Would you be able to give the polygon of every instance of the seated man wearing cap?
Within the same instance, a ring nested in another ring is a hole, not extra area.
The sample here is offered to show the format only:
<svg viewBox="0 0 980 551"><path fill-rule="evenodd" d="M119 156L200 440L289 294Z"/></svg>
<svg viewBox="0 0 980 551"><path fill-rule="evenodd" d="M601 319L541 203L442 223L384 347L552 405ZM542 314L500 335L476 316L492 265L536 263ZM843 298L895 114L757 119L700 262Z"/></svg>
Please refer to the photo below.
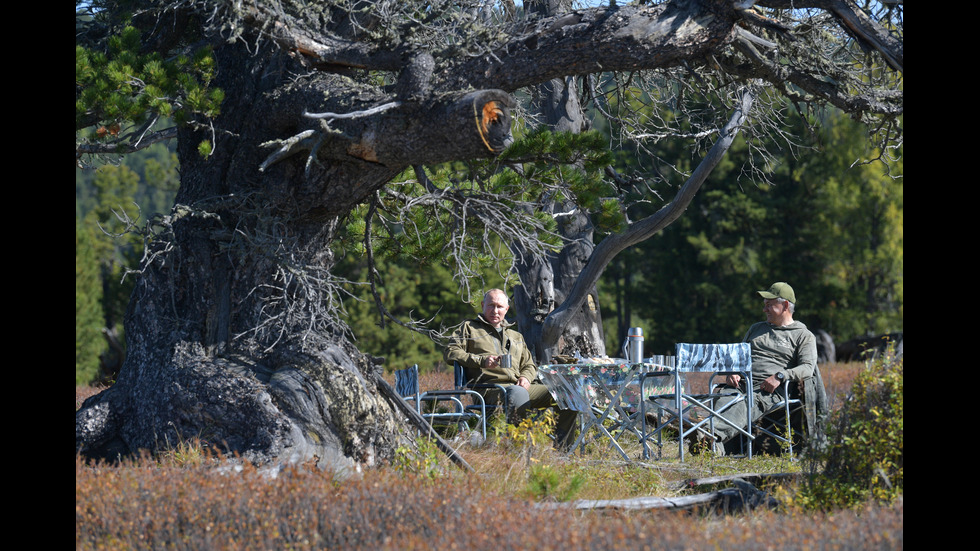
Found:
<svg viewBox="0 0 980 551"><path fill-rule="evenodd" d="M813 428L816 424L818 410L826 408L825 390L817 368L817 353L815 337L804 324L793 319L796 302L795 294L791 286L784 282L777 282L767 290L757 292L764 300L763 312L767 321L756 323L749 328L743 340L751 345L753 389L752 420L756 420L781 401L779 390L781 386L793 383L801 385L805 382L808 425ZM733 442L740 433L730 423L716 421L714 428L715 442L692 442L692 451L699 451L707 444L714 444L713 451L723 453L725 449L733 449ZM745 420L747 403L742 401L725 410L724 417L729 420ZM741 392L746 390L741 375L731 374L726 377L725 384ZM720 408L737 397L717 399L716 407Z"/></svg>

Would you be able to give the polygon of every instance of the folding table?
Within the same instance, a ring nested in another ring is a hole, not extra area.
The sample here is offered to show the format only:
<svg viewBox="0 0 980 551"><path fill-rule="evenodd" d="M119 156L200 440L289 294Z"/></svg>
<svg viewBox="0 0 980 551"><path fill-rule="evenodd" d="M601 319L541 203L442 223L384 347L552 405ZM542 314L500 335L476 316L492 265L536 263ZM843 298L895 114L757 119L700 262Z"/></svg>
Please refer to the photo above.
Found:
<svg viewBox="0 0 980 551"><path fill-rule="evenodd" d="M582 422L580 434L571 448L575 449L584 443L590 428L595 427L601 437L608 438L610 445L627 461L631 460L617 440L624 433L634 434L638 438L642 437L640 430L636 425L640 398L639 374L666 368L652 364L631 364L625 361L609 363L588 363L543 365L538 367L538 376L551 392L560 408L577 411ZM673 388L671 380L667 385L656 387L648 384L644 389L644 395L672 393ZM615 421L611 428L604 426L607 418Z"/></svg>

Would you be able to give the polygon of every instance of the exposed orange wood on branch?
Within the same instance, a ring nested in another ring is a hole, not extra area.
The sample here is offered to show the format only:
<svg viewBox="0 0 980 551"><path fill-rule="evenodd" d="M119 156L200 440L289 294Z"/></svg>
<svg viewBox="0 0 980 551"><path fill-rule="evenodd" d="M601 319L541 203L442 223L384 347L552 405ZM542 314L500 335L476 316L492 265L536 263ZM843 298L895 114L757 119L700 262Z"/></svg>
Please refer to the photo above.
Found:
<svg viewBox="0 0 980 551"><path fill-rule="evenodd" d="M489 125L498 123L504 111L499 107L496 101L489 101L482 106L482 116L480 115L475 100L474 103L474 114L478 132L483 142L490 151L495 153L498 151L491 146L487 138L489 131Z"/></svg>

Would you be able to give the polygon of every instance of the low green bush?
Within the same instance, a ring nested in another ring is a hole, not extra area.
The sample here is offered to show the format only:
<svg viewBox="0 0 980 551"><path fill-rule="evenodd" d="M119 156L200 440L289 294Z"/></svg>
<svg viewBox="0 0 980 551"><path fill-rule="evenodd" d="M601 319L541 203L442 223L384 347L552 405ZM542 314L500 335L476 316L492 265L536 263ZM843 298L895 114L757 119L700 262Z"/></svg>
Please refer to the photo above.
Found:
<svg viewBox="0 0 980 551"><path fill-rule="evenodd" d="M870 500L885 503L892 502L903 494L904 459L903 434L903 359L890 352L870 362L857 377L841 408L834 413L827 431L828 445L816 458L823 469L805 484L797 497L797 502L806 508L825 510L856 507Z"/></svg>
<svg viewBox="0 0 980 551"><path fill-rule="evenodd" d="M531 467L528 473L528 480L525 488L525 492L529 498L539 501L553 499L560 502L569 501L575 498L581 490L585 481L580 474L569 474L566 470L557 468L553 466L544 464L539 464Z"/></svg>
<svg viewBox="0 0 980 551"><path fill-rule="evenodd" d="M392 464L396 471L403 473L409 473L431 479L435 478L443 472L444 466L441 460L444 456L434 440L421 436L416 439L414 447L403 445L398 447L395 452L395 456Z"/></svg>

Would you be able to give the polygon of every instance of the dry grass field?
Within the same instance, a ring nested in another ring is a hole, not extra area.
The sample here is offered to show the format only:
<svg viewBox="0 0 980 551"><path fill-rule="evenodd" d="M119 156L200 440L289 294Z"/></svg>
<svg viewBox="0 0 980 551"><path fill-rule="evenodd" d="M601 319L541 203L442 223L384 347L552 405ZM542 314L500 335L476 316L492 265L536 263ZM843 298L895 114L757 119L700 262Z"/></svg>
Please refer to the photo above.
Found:
<svg viewBox="0 0 980 551"><path fill-rule="evenodd" d="M685 480L738 473L802 473L811 466L807 460L762 456L750 460L703 455L681 463L672 458L627 463L599 445L569 456L557 453L549 445L498 425L486 443L474 447L467 438L450 439L476 473L465 472L424 442L413 452L400 453L394 464L343 477L300 466L273 472L230 459L210 457L191 442L169 453L115 464L89 464L76 457L76 549L407 549L566 550L589 549L901 549L903 545L903 500L887 505L868 504L854 509L820 512L805 511L793 505L794 482L763 486L782 506L723 513L711 510L579 510L555 508L572 500L601 500L656 496L677 497L712 489L684 487ZM861 365L828 365L821 369L830 394L842 396ZM423 375L422 389L451 387L451 373ZM76 406L91 391L76 388ZM639 449L627 449L637 459Z"/></svg>

